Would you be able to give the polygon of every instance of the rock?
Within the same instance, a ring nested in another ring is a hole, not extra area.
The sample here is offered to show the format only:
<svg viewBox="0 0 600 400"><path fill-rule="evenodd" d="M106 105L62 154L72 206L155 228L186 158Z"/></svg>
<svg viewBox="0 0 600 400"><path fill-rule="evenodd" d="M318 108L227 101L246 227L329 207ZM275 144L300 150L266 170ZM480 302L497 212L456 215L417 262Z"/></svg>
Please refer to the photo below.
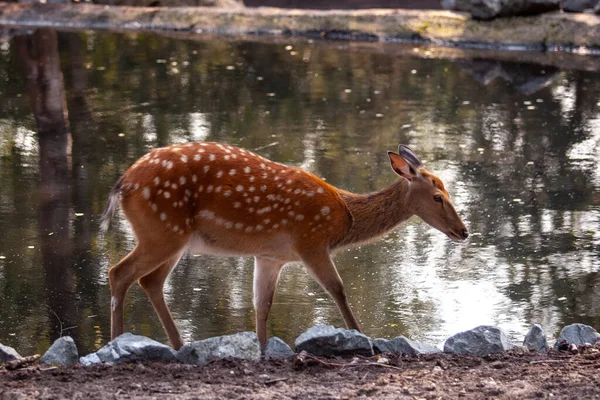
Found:
<svg viewBox="0 0 600 400"><path fill-rule="evenodd" d="M64 336L57 339L41 358L39 363L49 365L61 365L66 366L78 363L78 351L74 341L70 336Z"/></svg>
<svg viewBox="0 0 600 400"><path fill-rule="evenodd" d="M374 355L372 342L370 338L356 330L348 330L341 328L335 328L329 325L319 325L311 328L300 335L295 341L295 348L296 352L305 351L316 356L329 356L338 355L342 356L355 355L359 355L370 356Z"/></svg>
<svg viewBox="0 0 600 400"><path fill-rule="evenodd" d="M94 364L98 364L102 362L96 353L91 353L85 356L84 356L79 359L79 363L84 366L89 366Z"/></svg>
<svg viewBox="0 0 600 400"><path fill-rule="evenodd" d="M486 20L493 19L499 17L505 17L521 15L534 15L556 10L560 9L560 0L472 0L471 11L472 18Z"/></svg>
<svg viewBox="0 0 600 400"><path fill-rule="evenodd" d="M441 7L444 9L448 10L459 11L470 12L471 10L471 0L442 0L441 3Z"/></svg>
<svg viewBox="0 0 600 400"><path fill-rule="evenodd" d="M593 344L600 341L600 334L593 328L587 325L576 323L567 326L562 329L558 338L554 346L554 350L558 350L562 342L566 342L567 346L571 344L582 345L586 343Z"/></svg>
<svg viewBox="0 0 600 400"><path fill-rule="evenodd" d="M549 348L545 334L544 329L538 324L534 324L524 338L523 346L529 349L533 350L537 352L548 352Z"/></svg>
<svg viewBox="0 0 600 400"><path fill-rule="evenodd" d="M599 4L600 4L599 0L563 0L561 6L562 10L568 12L582 12L588 9L592 9Z"/></svg>
<svg viewBox="0 0 600 400"><path fill-rule="evenodd" d="M267 342L263 350L265 360L278 359L286 359L294 355L294 352L284 341L277 337L271 337Z"/></svg>
<svg viewBox="0 0 600 400"><path fill-rule="evenodd" d="M415 355L437 353L442 352L437 348L430 345L417 343L403 336L399 336L391 340L381 339L375 339L373 342L373 348L380 353L389 353Z"/></svg>
<svg viewBox="0 0 600 400"><path fill-rule="evenodd" d="M16 350L11 347L0 344L0 364L2 364L15 359L22 358L16 351Z"/></svg>
<svg viewBox="0 0 600 400"><path fill-rule="evenodd" d="M167 361L176 361L176 352L170 347L146 337L130 333L126 333L119 336L100 349L95 353L90 354L80 359L81 365L89 365L101 362L111 365L115 365L123 363L160 360Z"/></svg>
<svg viewBox="0 0 600 400"><path fill-rule="evenodd" d="M119 6L156 7L182 7L186 6L191 7L210 7L232 9L244 8L244 4L242 0L95 0L94 4L101 4Z"/></svg>
<svg viewBox="0 0 600 400"><path fill-rule="evenodd" d="M512 349L513 345L508 339L505 333L497 327L483 325L468 331L458 333L446 340L444 347L444 352L454 353L459 354L484 355L501 352Z"/></svg>
<svg viewBox="0 0 600 400"><path fill-rule="evenodd" d="M594 13L600 15L600 2L598 2L594 8Z"/></svg>
<svg viewBox="0 0 600 400"><path fill-rule="evenodd" d="M254 332L242 332L232 335L215 337L191 343L182 347L177 354L178 360L184 363L193 364L202 366L213 360L230 358L254 361L259 361L261 356L261 351L258 339Z"/></svg>

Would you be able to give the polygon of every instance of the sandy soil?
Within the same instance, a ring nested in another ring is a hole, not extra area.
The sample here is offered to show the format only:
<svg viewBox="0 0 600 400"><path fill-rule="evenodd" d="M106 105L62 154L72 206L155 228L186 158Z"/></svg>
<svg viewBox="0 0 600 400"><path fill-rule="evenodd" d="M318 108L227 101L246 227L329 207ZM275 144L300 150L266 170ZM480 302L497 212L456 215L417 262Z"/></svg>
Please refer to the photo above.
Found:
<svg viewBox="0 0 600 400"><path fill-rule="evenodd" d="M161 398L167 399L346 399L374 397L380 399L421 399L456 398L479 399L494 397L513 399L553 398L566 399L600 398L600 343L574 354L567 352L552 352L541 355L520 351L482 357L461 356L442 354L420 357L391 357L388 364L376 363L382 357L346 359L319 359L301 356L285 362L266 362L218 361L203 367L171 363L127 364L113 367L105 366L57 368L35 365L13 371L0 368L0 400L37 398L48 399L121 399Z"/></svg>

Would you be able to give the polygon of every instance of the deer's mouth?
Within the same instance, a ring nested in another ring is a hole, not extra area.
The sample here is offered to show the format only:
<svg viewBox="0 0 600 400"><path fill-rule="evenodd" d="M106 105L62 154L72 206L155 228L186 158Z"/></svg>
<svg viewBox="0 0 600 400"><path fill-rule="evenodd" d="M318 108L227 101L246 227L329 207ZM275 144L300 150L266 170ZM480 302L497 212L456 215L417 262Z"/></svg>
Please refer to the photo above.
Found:
<svg viewBox="0 0 600 400"><path fill-rule="evenodd" d="M463 241L466 239L460 231L458 231L450 230L446 232L446 235L451 239L455 241Z"/></svg>

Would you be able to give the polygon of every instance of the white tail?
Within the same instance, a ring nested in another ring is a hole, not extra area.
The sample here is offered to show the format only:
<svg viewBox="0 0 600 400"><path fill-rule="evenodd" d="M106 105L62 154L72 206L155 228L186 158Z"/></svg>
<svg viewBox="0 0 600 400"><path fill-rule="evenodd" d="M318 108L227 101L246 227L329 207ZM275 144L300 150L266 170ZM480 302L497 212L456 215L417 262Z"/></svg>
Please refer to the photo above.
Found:
<svg viewBox="0 0 600 400"><path fill-rule="evenodd" d="M360 195L337 189L307 171L270 161L246 150L219 143L189 143L154 150L137 161L123 176L111 192L101 227L107 227L119 198L124 214L131 224L138 241L134 250L109 271L111 291L111 338L123 333L123 306L125 294L132 283L138 281L150 299L175 350L182 346L182 340L163 297L163 283L186 249L208 254L255 256L254 285L254 304L256 312L256 331L262 346L267 340L266 324L281 269L289 261L302 261L337 304L349 328L361 330L347 302L342 281L330 257L331 252L341 247L370 240L384 234L415 214L453 239L462 240L469 234L455 210L441 181L421 167L418 157L407 147L400 145L399 154L389 152L392 169L403 178L379 192Z"/></svg>

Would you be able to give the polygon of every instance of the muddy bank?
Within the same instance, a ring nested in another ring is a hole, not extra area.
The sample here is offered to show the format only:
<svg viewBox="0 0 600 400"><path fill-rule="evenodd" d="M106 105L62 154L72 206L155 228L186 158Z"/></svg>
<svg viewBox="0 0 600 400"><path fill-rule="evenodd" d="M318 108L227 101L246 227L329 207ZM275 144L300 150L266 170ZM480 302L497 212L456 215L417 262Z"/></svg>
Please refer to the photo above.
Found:
<svg viewBox="0 0 600 400"><path fill-rule="evenodd" d="M518 49L586 52L589 48L600 49L600 17L592 14L567 14L558 12L529 17L516 17L484 22L472 20L467 14L447 11L431 10L339 10L327 11L268 8L249 8L232 10L212 8L151 8L98 6L92 5L22 4L0 3L0 26L57 27L87 29L113 29L133 31L152 30L227 35L287 35L384 42L409 41L478 48Z"/></svg>
<svg viewBox="0 0 600 400"><path fill-rule="evenodd" d="M589 352L577 354L552 352L547 354L510 352L484 357L463 356L443 354L418 357L392 357L381 363L380 358L336 359L321 359L261 362L229 361L214 362L204 367L171 363L125 364L113 367L104 365L89 367L48 368L37 365L14 371L0 370L0 398L5 399L46 398L88 398L101 399L128 398L132 399L153 398L181 399L204 398L267 399L291 399L324 398L333 399L374 397L382 399L449 398L481 399L500 396L509 399L526 399L549 398L557 399L596 398L600 395L599 352Z"/></svg>

